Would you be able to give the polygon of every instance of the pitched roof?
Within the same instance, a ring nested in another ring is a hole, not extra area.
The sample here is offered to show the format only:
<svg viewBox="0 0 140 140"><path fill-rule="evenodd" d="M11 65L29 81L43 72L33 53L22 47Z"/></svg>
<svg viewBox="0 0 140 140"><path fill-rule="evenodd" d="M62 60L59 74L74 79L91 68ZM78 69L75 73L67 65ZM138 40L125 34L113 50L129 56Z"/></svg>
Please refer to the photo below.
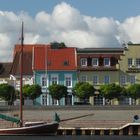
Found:
<svg viewBox="0 0 140 140"><path fill-rule="evenodd" d="M32 69L32 50L34 46L35 45L24 45L23 50L23 75L31 75L33 74ZM13 57L13 62L12 67L10 73L14 75L19 75L20 73L20 57L21 51L20 53L21 49L21 45L15 45L15 47Z"/></svg>
<svg viewBox="0 0 140 140"><path fill-rule="evenodd" d="M51 45L48 45L44 46L41 47L39 46L34 47L34 64L33 69L36 70L53 70L51 71L56 70L76 70L76 53L75 55L76 51L75 48L65 48L53 49L49 46Z"/></svg>
<svg viewBox="0 0 140 140"><path fill-rule="evenodd" d="M9 77L10 73L11 65L12 67L12 62L8 62L6 63L0 63L0 78L4 78Z"/></svg>

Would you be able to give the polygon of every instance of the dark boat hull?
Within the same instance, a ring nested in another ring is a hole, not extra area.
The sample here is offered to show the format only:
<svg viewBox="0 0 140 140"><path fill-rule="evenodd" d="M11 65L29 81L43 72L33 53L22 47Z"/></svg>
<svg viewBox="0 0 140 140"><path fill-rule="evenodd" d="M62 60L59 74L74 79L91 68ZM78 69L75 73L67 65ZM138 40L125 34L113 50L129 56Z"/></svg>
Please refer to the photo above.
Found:
<svg viewBox="0 0 140 140"><path fill-rule="evenodd" d="M59 124L60 123L54 122L52 123L46 123L38 125L25 127L15 128L0 129L0 135L55 135L57 131Z"/></svg>

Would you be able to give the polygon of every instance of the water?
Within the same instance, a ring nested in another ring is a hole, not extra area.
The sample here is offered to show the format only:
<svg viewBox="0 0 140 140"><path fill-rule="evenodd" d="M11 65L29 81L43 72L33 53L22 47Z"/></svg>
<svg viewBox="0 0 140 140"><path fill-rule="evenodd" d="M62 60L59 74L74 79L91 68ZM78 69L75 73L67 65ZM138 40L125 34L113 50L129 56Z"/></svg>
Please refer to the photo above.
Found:
<svg viewBox="0 0 140 140"><path fill-rule="evenodd" d="M140 140L140 137L138 136L0 136L0 140Z"/></svg>

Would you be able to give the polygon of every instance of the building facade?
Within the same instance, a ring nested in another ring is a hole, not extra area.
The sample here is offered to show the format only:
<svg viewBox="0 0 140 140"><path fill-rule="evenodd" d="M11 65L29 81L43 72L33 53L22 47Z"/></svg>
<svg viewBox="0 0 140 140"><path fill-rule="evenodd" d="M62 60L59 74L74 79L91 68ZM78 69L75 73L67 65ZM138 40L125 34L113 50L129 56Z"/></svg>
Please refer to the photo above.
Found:
<svg viewBox="0 0 140 140"><path fill-rule="evenodd" d="M73 105L75 98L73 97L72 90L73 86L75 85L77 81L77 76L76 61L76 49L74 48L59 48L59 46L55 48L54 49L51 45L48 45L40 47L42 46L36 47L34 49L34 61L33 68L35 80L35 83L41 85L43 94L38 98L37 103L43 105L57 105L58 103L59 102L51 98L50 93L49 95L48 87L53 84L59 84L67 86L68 90L68 95L66 98L62 98L60 101L60 105Z"/></svg>
<svg viewBox="0 0 140 140"><path fill-rule="evenodd" d="M122 57L121 55L121 60L119 61L120 67L120 85L124 86L128 86L136 83L140 84L140 44L129 44L125 47L124 51L124 55Z"/></svg>
<svg viewBox="0 0 140 140"><path fill-rule="evenodd" d="M97 89L99 89L100 86L104 84L109 84L114 83L119 84L119 77L120 71L119 62L121 55L123 55L124 48L86 48L84 49L77 49L77 65L78 77L78 81L83 82L88 82L93 85ZM102 98L98 92L97 95L92 98L90 102L93 104L97 105L98 104L105 104L103 97Z"/></svg>
<svg viewBox="0 0 140 140"><path fill-rule="evenodd" d="M30 45L26 44L25 46L24 44L23 51L23 85L30 84L28 85L32 85L33 83L33 78L32 63L32 52L34 45ZM16 90L19 90L20 88L20 66L21 62L20 64L21 50L21 45L15 45L13 56L13 61L10 72L10 83L14 86Z"/></svg>
<svg viewBox="0 0 140 140"><path fill-rule="evenodd" d="M101 85L115 83L121 86L127 87L131 85L136 83L140 84L140 44L128 44L123 48L72 48L64 46L62 48L58 45L53 46L52 44L46 45L36 44L30 45L24 45L23 62L23 84L38 84L41 86L43 94L40 97L36 99L36 104L47 106L45 105L58 105L58 101L52 99L49 93L48 87L53 84L61 84L67 86L69 95L65 98L61 98L60 105L72 105L78 100L72 93L72 89L77 82L88 82L93 85L98 90ZM14 51L13 58L13 63L9 65L11 66L10 74L10 78L7 83L13 84L16 89L19 89L20 85L20 52L21 46L16 44ZM90 98L89 102L94 105L105 105L106 101L97 91L95 96ZM133 104L133 100L129 98L125 99L119 101L119 104ZM1 76L1 80L3 83L3 73ZM8 64L3 64L6 66Z"/></svg>

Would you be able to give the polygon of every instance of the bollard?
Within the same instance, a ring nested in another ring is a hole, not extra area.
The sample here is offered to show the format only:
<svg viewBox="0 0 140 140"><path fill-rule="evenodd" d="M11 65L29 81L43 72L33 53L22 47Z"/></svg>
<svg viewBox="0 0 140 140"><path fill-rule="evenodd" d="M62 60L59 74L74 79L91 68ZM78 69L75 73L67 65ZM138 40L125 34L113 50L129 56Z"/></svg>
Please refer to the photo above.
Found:
<svg viewBox="0 0 140 140"><path fill-rule="evenodd" d="M82 135L85 135L85 130L82 130Z"/></svg>
<svg viewBox="0 0 140 140"><path fill-rule="evenodd" d="M140 137L140 126L138 126L138 134Z"/></svg>
<svg viewBox="0 0 140 140"><path fill-rule="evenodd" d="M128 135L131 135L129 136L133 135L133 127L131 126L129 126Z"/></svg>
<svg viewBox="0 0 140 140"><path fill-rule="evenodd" d="M72 135L76 135L76 130L74 128L72 131Z"/></svg>
<svg viewBox="0 0 140 140"><path fill-rule="evenodd" d="M95 130L91 130L91 135L95 135Z"/></svg>
<svg viewBox="0 0 140 140"><path fill-rule="evenodd" d="M100 135L104 135L104 130L100 130Z"/></svg>
<svg viewBox="0 0 140 140"><path fill-rule="evenodd" d="M119 131L119 135L123 135L123 129L122 129L120 130Z"/></svg>
<svg viewBox="0 0 140 140"><path fill-rule="evenodd" d="M62 135L66 135L66 130L63 130Z"/></svg>
<svg viewBox="0 0 140 140"><path fill-rule="evenodd" d="M112 130L110 130L109 135L114 135L114 131Z"/></svg>

